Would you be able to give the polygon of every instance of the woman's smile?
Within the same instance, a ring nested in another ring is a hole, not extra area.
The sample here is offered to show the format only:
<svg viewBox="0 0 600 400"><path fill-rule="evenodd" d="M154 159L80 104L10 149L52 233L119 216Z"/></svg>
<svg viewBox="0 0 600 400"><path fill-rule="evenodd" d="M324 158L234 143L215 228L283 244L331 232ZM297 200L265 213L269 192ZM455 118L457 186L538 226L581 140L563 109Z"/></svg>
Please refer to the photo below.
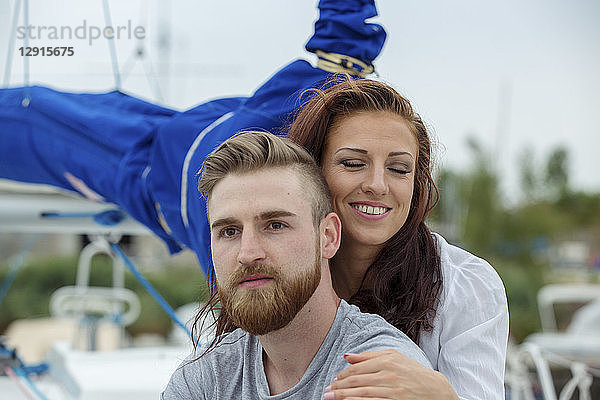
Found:
<svg viewBox="0 0 600 400"><path fill-rule="evenodd" d="M387 206L380 203L370 202L353 202L349 204L355 211L356 209L357 214L369 220L378 220L386 217L390 213L391 208Z"/></svg>

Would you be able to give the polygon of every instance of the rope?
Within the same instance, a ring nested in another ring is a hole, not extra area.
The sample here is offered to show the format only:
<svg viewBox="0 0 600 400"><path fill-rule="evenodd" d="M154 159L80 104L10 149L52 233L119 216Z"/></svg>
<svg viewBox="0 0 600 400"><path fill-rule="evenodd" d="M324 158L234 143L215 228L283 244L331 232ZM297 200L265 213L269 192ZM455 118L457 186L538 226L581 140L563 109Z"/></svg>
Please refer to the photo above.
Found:
<svg viewBox="0 0 600 400"><path fill-rule="evenodd" d="M33 396L31 396L31 394L23 384L21 380L17 377L16 373L10 367L6 367L5 366L4 371L9 378L14 382L21 391L26 398L30 400L35 400Z"/></svg>
<svg viewBox="0 0 600 400"><path fill-rule="evenodd" d="M193 339L192 335L188 328L180 320L173 309L151 284L135 267L122 250L116 243L109 243L114 252L119 255L136 279L140 282L145 289L157 302L175 323L183 329L189 337ZM42 217L51 218L70 218L93 217L94 221L102 225L107 225L112 226L121 222L126 216L121 210L107 210L99 213L66 213L50 212L42 213Z"/></svg>
<svg viewBox="0 0 600 400"><path fill-rule="evenodd" d="M119 255L134 276L142 285L145 289L157 302L174 322L185 331L188 336L193 340L193 337L190 331L178 317L173 309L151 284L135 267L122 250L116 243L110 243L111 246L114 252Z"/></svg>
<svg viewBox="0 0 600 400"><path fill-rule="evenodd" d="M0 341L0 354L4 358L8 358L13 360L19 365L12 368L8 366L4 367L4 372L14 381L25 396L29 399L35 400L30 393L22 383L23 380L32 392L36 394L40 399L45 400L47 399L37 388L29 378L27 374L35 374L39 375L48 371L49 367L48 363L43 363L27 366L18 356L15 350L9 350ZM3 282L0 292L0 303L8 290L19 270L24 263L26 253L30 251L37 238L37 233L28 237L11 266L8 273Z"/></svg>
<svg viewBox="0 0 600 400"><path fill-rule="evenodd" d="M38 389L33 382L29 379L28 374L41 374L47 371L49 367L47 363L44 363L31 366L26 366L16 353L16 351L7 349L0 341L0 354L4 360L13 360L13 364L16 362L17 366L5 365L4 370L5 374L15 382L19 388L28 399L33 399L31 391L41 399L46 400L46 398ZM23 384L24 381L26 383L31 392L26 388Z"/></svg>
<svg viewBox="0 0 600 400"><path fill-rule="evenodd" d="M122 211L117 209L111 209L103 211L97 213L87 212L61 213L57 212L44 212L39 215L43 218L93 218L94 221L100 225L107 226L113 226L118 224L126 218L126 214Z"/></svg>
<svg viewBox="0 0 600 400"><path fill-rule="evenodd" d="M16 0L14 6L12 24L11 28L7 54L5 67L3 87L8 87L10 79L14 47L16 39L16 33L18 18L20 11L21 0Z"/></svg>
<svg viewBox="0 0 600 400"><path fill-rule="evenodd" d="M116 89L121 91L121 79L119 71L116 49L114 35L109 38L108 37L110 54L111 54L112 65ZM112 27L112 23L110 13L109 5L107 0L103 1L105 21L107 27Z"/></svg>
<svg viewBox="0 0 600 400"><path fill-rule="evenodd" d="M316 54L318 56L317 67L328 72L337 73L347 73L361 77L364 77L369 74L374 72L374 68L372 64L368 64L358 59L345 55L334 53L328 53L317 49Z"/></svg>
<svg viewBox="0 0 600 400"><path fill-rule="evenodd" d="M125 264L134 276L146 290L155 300L173 321L184 330L193 341L193 337L190 331L178 317L173 309L151 284L135 267L119 246L115 243L110 243L112 250L121 257ZM100 212L101 213L68 213L48 212L42 213L42 217L51 218L70 218L93 217L94 221L102 225L107 225L111 226L119 223L126 217L122 211L113 209ZM15 268L18 272L19 264L15 267L12 267L7 276L12 275L7 286L11 284L16 272L11 273ZM29 250L33 243L27 242L27 246L24 245L21 253L25 253L25 249ZM2 296L0 296L1 303Z"/></svg>
<svg viewBox="0 0 600 400"><path fill-rule="evenodd" d="M23 379L27 385L39 398L43 400L47 400L47 397L42 394L36 386L30 379L23 369L23 368L18 367L14 367L13 369L17 376Z"/></svg>
<svg viewBox="0 0 600 400"><path fill-rule="evenodd" d="M8 291L15 279L19 271L24 264L25 260L25 256L29 253L35 242L37 238L38 234L33 234L28 237L24 243L11 264L7 273L3 280L2 285L0 285L0 304L1 304Z"/></svg>

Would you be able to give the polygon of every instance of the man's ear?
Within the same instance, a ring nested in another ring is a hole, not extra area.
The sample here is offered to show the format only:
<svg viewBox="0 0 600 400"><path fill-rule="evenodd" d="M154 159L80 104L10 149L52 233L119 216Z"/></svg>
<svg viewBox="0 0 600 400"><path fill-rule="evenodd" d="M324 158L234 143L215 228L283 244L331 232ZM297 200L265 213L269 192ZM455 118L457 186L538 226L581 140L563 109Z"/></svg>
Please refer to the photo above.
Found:
<svg viewBox="0 0 600 400"><path fill-rule="evenodd" d="M341 239L341 221L337 214L331 212L320 222L321 248L321 255L323 258L330 259L334 256L339 248Z"/></svg>

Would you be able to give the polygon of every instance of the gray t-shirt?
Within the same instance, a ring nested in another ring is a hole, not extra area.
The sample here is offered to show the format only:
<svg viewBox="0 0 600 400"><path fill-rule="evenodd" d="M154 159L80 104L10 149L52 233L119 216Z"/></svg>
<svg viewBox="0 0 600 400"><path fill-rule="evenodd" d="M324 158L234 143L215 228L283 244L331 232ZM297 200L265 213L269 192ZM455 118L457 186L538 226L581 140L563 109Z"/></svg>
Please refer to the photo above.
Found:
<svg viewBox="0 0 600 400"><path fill-rule="evenodd" d="M299 382L293 388L271 397L263 365L263 350L258 338L239 329L225 335L219 345L206 355L190 363L186 361L174 372L167 387L160 397L164 400L179 399L240 399L244 400L265 399L277 400L282 399L322 399L326 386L332 383L335 376L349 365L343 358L343 353L358 353L386 349L395 349L425 366L432 367L421 349L403 333L388 323L378 315L363 313L355 306L349 304L342 300L338 308L334 322L323 343Z"/></svg>

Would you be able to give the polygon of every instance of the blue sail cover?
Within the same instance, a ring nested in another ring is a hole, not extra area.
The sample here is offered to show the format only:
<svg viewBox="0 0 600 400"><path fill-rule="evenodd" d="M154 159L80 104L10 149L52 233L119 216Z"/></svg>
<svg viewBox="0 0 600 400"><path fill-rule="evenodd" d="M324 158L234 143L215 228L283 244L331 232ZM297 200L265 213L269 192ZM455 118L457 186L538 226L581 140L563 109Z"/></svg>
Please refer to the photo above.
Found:
<svg viewBox="0 0 600 400"><path fill-rule="evenodd" d="M188 246L195 252L203 272L208 276L210 239L205 202L197 189L197 173L207 155L223 141L241 130L254 129L282 132L282 127L289 123L294 110L299 104L299 96L305 89L319 86L332 74L314 67L304 60L295 60L279 70L249 97L224 98L208 102L184 112L179 112L155 105L117 91L101 94L77 94L60 92L44 87L13 88L0 90L0 177L23 182L49 184L79 193L91 199L115 203L165 241L172 253ZM364 22L377 14L373 0L320 0L320 16L315 25L315 33L306 46L309 51L319 50L346 55L370 63L379 53L386 38L382 26ZM21 103L27 95L31 102L25 107Z"/></svg>

